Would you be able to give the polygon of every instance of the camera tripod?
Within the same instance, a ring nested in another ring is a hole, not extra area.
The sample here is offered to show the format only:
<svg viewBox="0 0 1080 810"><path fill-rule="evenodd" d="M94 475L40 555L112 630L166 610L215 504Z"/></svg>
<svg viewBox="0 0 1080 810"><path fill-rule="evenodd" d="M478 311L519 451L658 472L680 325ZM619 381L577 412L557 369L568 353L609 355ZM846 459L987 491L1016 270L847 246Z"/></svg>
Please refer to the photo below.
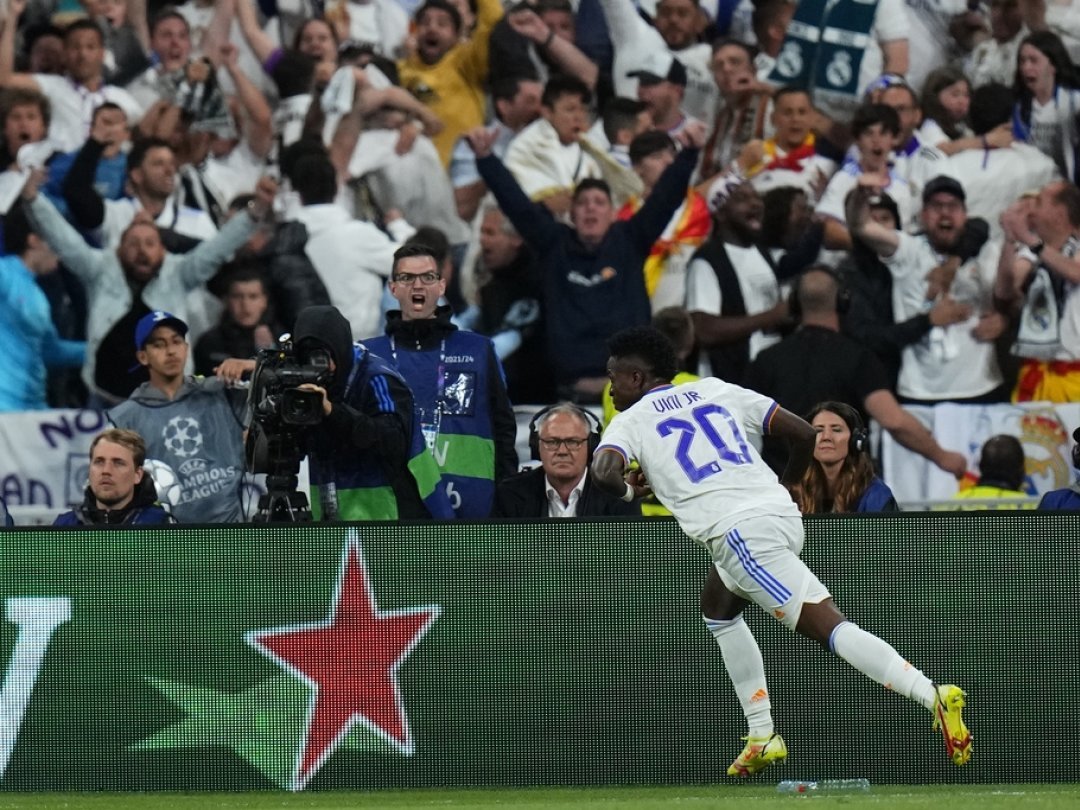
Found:
<svg viewBox="0 0 1080 810"><path fill-rule="evenodd" d="M268 475L266 481L269 490L259 498L257 514L253 517L253 523L308 522L312 522L312 515L306 494L297 489L298 479L297 475Z"/></svg>
<svg viewBox="0 0 1080 810"><path fill-rule="evenodd" d="M253 523L312 522L313 518L307 495L298 489L298 475L300 463L303 454L296 435L286 433L273 436L262 434L264 442L267 492L259 498L257 511L252 520Z"/></svg>

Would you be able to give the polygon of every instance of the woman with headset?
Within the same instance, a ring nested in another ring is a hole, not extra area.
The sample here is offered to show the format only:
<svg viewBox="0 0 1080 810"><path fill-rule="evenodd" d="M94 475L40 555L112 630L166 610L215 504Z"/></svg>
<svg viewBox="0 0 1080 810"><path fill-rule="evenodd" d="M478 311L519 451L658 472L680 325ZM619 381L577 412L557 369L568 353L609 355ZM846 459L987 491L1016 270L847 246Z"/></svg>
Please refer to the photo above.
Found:
<svg viewBox="0 0 1080 810"><path fill-rule="evenodd" d="M838 513L900 511L890 488L875 473L870 455L868 434L858 410L841 402L823 402L815 406L806 418L817 431L813 462L798 483L792 487L792 495L803 514L834 512Z"/></svg>

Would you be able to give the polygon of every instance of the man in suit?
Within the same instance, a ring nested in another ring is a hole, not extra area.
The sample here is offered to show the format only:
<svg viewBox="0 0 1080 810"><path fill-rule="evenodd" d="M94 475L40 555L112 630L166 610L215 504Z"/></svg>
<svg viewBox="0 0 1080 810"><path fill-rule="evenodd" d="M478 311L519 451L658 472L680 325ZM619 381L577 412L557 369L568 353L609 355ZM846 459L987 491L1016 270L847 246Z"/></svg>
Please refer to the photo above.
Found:
<svg viewBox="0 0 1080 810"><path fill-rule="evenodd" d="M592 452L600 440L597 420L575 405L563 403L540 412L530 425L530 446L541 463L539 467L501 481L497 487L493 517L510 518L568 518L588 516L637 516L641 515L639 503L629 503L593 488L587 469Z"/></svg>

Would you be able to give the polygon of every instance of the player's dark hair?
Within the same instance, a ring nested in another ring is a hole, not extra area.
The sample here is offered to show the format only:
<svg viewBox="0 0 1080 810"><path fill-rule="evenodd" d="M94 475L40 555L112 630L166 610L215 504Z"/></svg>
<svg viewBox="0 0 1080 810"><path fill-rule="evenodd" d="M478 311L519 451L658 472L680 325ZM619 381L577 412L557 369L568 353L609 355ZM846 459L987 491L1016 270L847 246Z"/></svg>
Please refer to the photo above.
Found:
<svg viewBox="0 0 1080 810"><path fill-rule="evenodd" d="M421 245L434 259L439 271L450 255L451 247L449 240L443 231L433 226L420 226L416 232L406 240L405 245L416 244Z"/></svg>
<svg viewBox="0 0 1080 810"><path fill-rule="evenodd" d="M92 31L96 33L103 47L105 43L104 33L98 24L94 21L87 18L82 18L72 22L63 29L63 37L65 44L72 35L79 31Z"/></svg>
<svg viewBox="0 0 1080 810"><path fill-rule="evenodd" d="M564 96L577 96L585 106L591 103L592 95L587 85L581 80L573 76L565 75L554 75L545 85L541 99L541 105L551 110L557 101Z"/></svg>
<svg viewBox="0 0 1080 810"><path fill-rule="evenodd" d="M128 155L127 162L127 171L129 175L134 169L141 168L151 150L161 148L165 148L174 151L171 145L166 141L160 138L154 137L143 137L135 140Z"/></svg>
<svg viewBox="0 0 1080 810"><path fill-rule="evenodd" d="M604 179L588 177L581 180L576 186L571 200L575 203L582 193L591 189L599 190L605 194L610 201L612 197L611 189L608 183Z"/></svg>
<svg viewBox="0 0 1080 810"><path fill-rule="evenodd" d="M801 95L806 97L808 101L813 106L812 99L808 90L802 87L794 85L787 85L779 88L772 96L774 108L781 98L791 95ZM789 0L780 0L785 3Z"/></svg>
<svg viewBox="0 0 1080 810"><path fill-rule="evenodd" d="M299 195L303 205L322 204L332 203L338 192L338 179L336 170L328 156L314 152L309 152L298 159L289 174L290 182Z"/></svg>
<svg viewBox="0 0 1080 810"><path fill-rule="evenodd" d="M414 15L414 19L418 24L427 11L432 10L441 10L450 16L456 32L460 33L463 26L463 20L460 12L454 5L446 0L426 0L417 10Z"/></svg>
<svg viewBox="0 0 1080 810"><path fill-rule="evenodd" d="M153 16L149 30L151 37L155 34L159 26L170 19L174 19L179 20L190 35L190 25L188 21L179 11L175 5L168 5L163 7Z"/></svg>
<svg viewBox="0 0 1080 810"><path fill-rule="evenodd" d="M91 122L96 124L98 117L102 112L111 111L117 111L124 113L126 121L126 113L120 105L114 102L106 101L97 106L93 111Z"/></svg>
<svg viewBox="0 0 1080 810"><path fill-rule="evenodd" d="M441 264L437 256L437 249L417 241L408 241L396 250L393 256L392 271L396 273L399 262L403 259L417 257L431 257L436 266L435 271L441 274Z"/></svg>
<svg viewBox="0 0 1080 810"><path fill-rule="evenodd" d="M283 99L304 94L310 92L313 85L316 65L315 59L311 56L291 49L286 49L270 71L270 76L277 88L279 97Z"/></svg>
<svg viewBox="0 0 1080 810"><path fill-rule="evenodd" d="M851 130L853 137L857 139L872 126L880 124L884 130L894 135L898 135L901 129L898 114L891 106L880 104L863 104L856 110L851 123Z"/></svg>
<svg viewBox="0 0 1080 810"><path fill-rule="evenodd" d="M1012 89L1000 83L993 82L975 89L972 93L968 118L972 131L977 135L985 135L995 128L1011 121L1015 98Z"/></svg>
<svg viewBox="0 0 1080 810"><path fill-rule="evenodd" d="M628 154L632 165L638 165L646 158L659 152L670 151L673 155L677 149L675 142L666 132L659 130L649 130L636 135L629 145Z"/></svg>
<svg viewBox="0 0 1080 810"><path fill-rule="evenodd" d="M617 333L608 340L609 351L612 357L639 360L655 378L669 382L677 372L677 359L675 349L670 341L661 331L651 326L630 327Z"/></svg>
<svg viewBox="0 0 1080 810"><path fill-rule="evenodd" d="M602 118L604 131L610 143L617 143L617 138L619 131L627 129L633 130L636 126L638 117L647 107L645 103L636 99L616 96L610 99L603 107Z"/></svg>
<svg viewBox="0 0 1080 810"><path fill-rule="evenodd" d="M1014 435L1001 434L992 437L983 444L979 463L979 485L996 486L1003 489L1021 490L1025 476L1025 456L1022 444Z"/></svg>

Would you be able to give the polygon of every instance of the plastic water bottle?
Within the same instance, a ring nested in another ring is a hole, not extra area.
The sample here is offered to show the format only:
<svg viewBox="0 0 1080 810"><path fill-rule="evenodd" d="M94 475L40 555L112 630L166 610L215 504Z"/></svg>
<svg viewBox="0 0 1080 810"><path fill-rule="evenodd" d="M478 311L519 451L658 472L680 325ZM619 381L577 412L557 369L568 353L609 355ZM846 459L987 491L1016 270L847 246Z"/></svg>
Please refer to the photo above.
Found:
<svg viewBox="0 0 1080 810"><path fill-rule="evenodd" d="M797 780L786 780L779 783L776 790L780 793L797 795L812 793L816 794L825 793L848 793L867 792L871 789L869 780L864 778L846 778L844 779L826 779L809 781Z"/></svg>

